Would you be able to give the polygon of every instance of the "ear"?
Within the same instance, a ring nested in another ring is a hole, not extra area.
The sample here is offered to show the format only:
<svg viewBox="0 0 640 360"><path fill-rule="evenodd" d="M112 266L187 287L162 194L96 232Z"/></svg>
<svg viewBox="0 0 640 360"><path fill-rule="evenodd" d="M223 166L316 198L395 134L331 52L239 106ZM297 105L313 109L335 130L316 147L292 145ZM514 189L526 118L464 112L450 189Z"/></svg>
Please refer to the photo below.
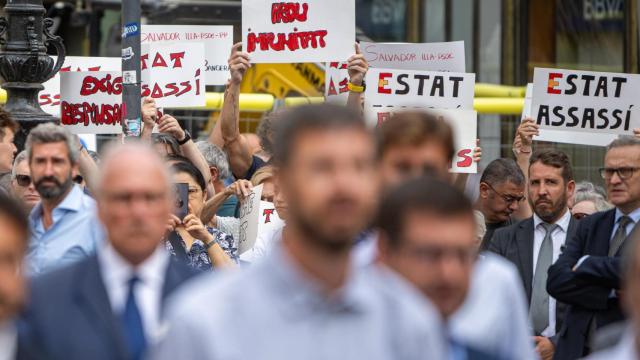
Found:
<svg viewBox="0 0 640 360"><path fill-rule="evenodd" d="M575 189L576 185L574 180L572 180L568 182L566 186L567 190L567 197L571 199L572 198L574 197L575 193Z"/></svg>
<svg viewBox="0 0 640 360"><path fill-rule="evenodd" d="M210 172L211 178L212 183L218 181L219 179L219 170L215 167L211 167L209 168Z"/></svg>
<svg viewBox="0 0 640 360"><path fill-rule="evenodd" d="M481 182L479 186L479 194L481 198L486 199L488 198L489 187L486 183L482 182Z"/></svg>

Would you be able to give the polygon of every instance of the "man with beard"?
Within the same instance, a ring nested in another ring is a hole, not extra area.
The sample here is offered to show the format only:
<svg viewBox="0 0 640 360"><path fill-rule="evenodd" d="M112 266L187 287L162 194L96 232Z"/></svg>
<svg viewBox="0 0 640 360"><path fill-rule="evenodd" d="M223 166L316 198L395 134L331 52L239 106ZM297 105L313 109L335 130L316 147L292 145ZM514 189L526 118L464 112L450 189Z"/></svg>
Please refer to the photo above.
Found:
<svg viewBox="0 0 640 360"><path fill-rule="evenodd" d="M173 261L163 245L167 217L174 209L174 190L168 170L159 156L148 146L134 143L119 146L109 150L104 159L97 181L97 206L100 220L104 223L108 241L101 245L96 254L67 267L43 275L33 280L30 289L31 298L19 328L19 353L23 353L25 359L76 360L142 360L147 349L163 331L162 312L164 300L193 275L192 271L179 261Z"/></svg>
<svg viewBox="0 0 640 360"><path fill-rule="evenodd" d="M261 262L246 270L220 279L207 278L196 282L175 301L166 338L155 351L155 359L263 359L267 360L308 359L395 359L444 359L439 319L434 310L418 293L388 270L377 266L365 268L352 266L350 252L354 238L368 224L376 209L378 186L374 142L362 118L352 110L326 104L299 107L282 114L274 132L275 139L274 160L278 168L277 183L288 203L287 228L282 240Z"/></svg>
<svg viewBox="0 0 640 360"><path fill-rule="evenodd" d="M79 172L79 145L68 131L62 127L52 124L42 124L33 129L27 139L26 148L32 180L41 198L41 202L33 208L30 217L31 238L27 258L28 270L31 275L41 274L84 258L95 252L98 244L102 242L104 235L101 225L96 216L95 201L74 184L73 179Z"/></svg>
<svg viewBox="0 0 640 360"><path fill-rule="evenodd" d="M550 267L548 274L547 290L551 296L569 305L563 327L560 332L555 354L555 359L572 359L579 358L591 352L590 342L594 340L595 332L608 325L616 323L624 319L619 300L621 296L621 255L625 253L625 242L634 227L640 220L640 139L629 137L622 137L610 143L604 161L604 167L600 172L605 182L609 200L616 208L608 211L596 213L581 220L576 231L576 235L567 245L555 264Z"/></svg>
<svg viewBox="0 0 640 360"><path fill-rule="evenodd" d="M557 340L556 335L562 326L566 306L548 295L546 288L547 272L552 263L557 260L566 241L575 235L577 224L573 219L567 205L569 199L573 197L575 188L572 168L568 156L563 152L556 150L546 150L534 153L530 160L528 193L530 205L534 212L533 216L508 227L496 230L488 249L500 255L516 264L526 293L529 306L529 317L533 327L534 339L538 353L543 360L550 360L553 356Z"/></svg>

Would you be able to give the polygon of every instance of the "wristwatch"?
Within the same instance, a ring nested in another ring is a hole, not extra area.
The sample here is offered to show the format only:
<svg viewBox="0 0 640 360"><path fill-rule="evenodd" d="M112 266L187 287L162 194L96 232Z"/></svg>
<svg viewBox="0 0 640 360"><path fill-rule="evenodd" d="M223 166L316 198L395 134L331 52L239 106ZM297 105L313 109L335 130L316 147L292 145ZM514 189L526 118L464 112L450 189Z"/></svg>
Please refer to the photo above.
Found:
<svg viewBox="0 0 640 360"><path fill-rule="evenodd" d="M186 130L184 131L185 135L184 138L181 140L179 140L177 141L179 145L183 145L185 144L192 139L190 133Z"/></svg>

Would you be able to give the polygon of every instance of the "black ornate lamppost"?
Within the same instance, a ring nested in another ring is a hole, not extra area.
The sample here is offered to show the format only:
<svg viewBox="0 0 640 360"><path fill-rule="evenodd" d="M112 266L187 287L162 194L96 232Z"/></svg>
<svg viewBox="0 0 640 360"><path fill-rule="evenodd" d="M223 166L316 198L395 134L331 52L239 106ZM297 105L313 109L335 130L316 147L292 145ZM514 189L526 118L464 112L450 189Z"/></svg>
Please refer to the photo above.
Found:
<svg viewBox="0 0 640 360"><path fill-rule="evenodd" d="M31 129L42 123L51 122L60 122L58 118L44 112L39 105L38 94L43 88L42 83L53 77L61 69L65 56L65 49L61 38L50 33L49 29L53 24L53 20L44 17L46 12L41 0L7 0L4 10L7 17L0 17L0 76L3 80L2 88L7 91L7 101L4 109L12 114L13 118L21 124L21 130L16 136L16 145L21 149L27 136ZM57 62L47 55L47 45L53 45L57 53Z"/></svg>

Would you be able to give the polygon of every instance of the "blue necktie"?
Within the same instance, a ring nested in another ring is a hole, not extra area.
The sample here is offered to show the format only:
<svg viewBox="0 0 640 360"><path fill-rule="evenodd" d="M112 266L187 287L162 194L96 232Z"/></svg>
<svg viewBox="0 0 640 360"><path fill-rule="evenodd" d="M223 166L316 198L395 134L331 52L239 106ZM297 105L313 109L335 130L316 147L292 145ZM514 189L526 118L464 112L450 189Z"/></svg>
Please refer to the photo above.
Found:
<svg viewBox="0 0 640 360"><path fill-rule="evenodd" d="M129 287L128 295L122 316L123 334L131 360L141 360L146 347L146 343L141 315L137 305L134 290L135 286L141 280L135 275L128 281Z"/></svg>

